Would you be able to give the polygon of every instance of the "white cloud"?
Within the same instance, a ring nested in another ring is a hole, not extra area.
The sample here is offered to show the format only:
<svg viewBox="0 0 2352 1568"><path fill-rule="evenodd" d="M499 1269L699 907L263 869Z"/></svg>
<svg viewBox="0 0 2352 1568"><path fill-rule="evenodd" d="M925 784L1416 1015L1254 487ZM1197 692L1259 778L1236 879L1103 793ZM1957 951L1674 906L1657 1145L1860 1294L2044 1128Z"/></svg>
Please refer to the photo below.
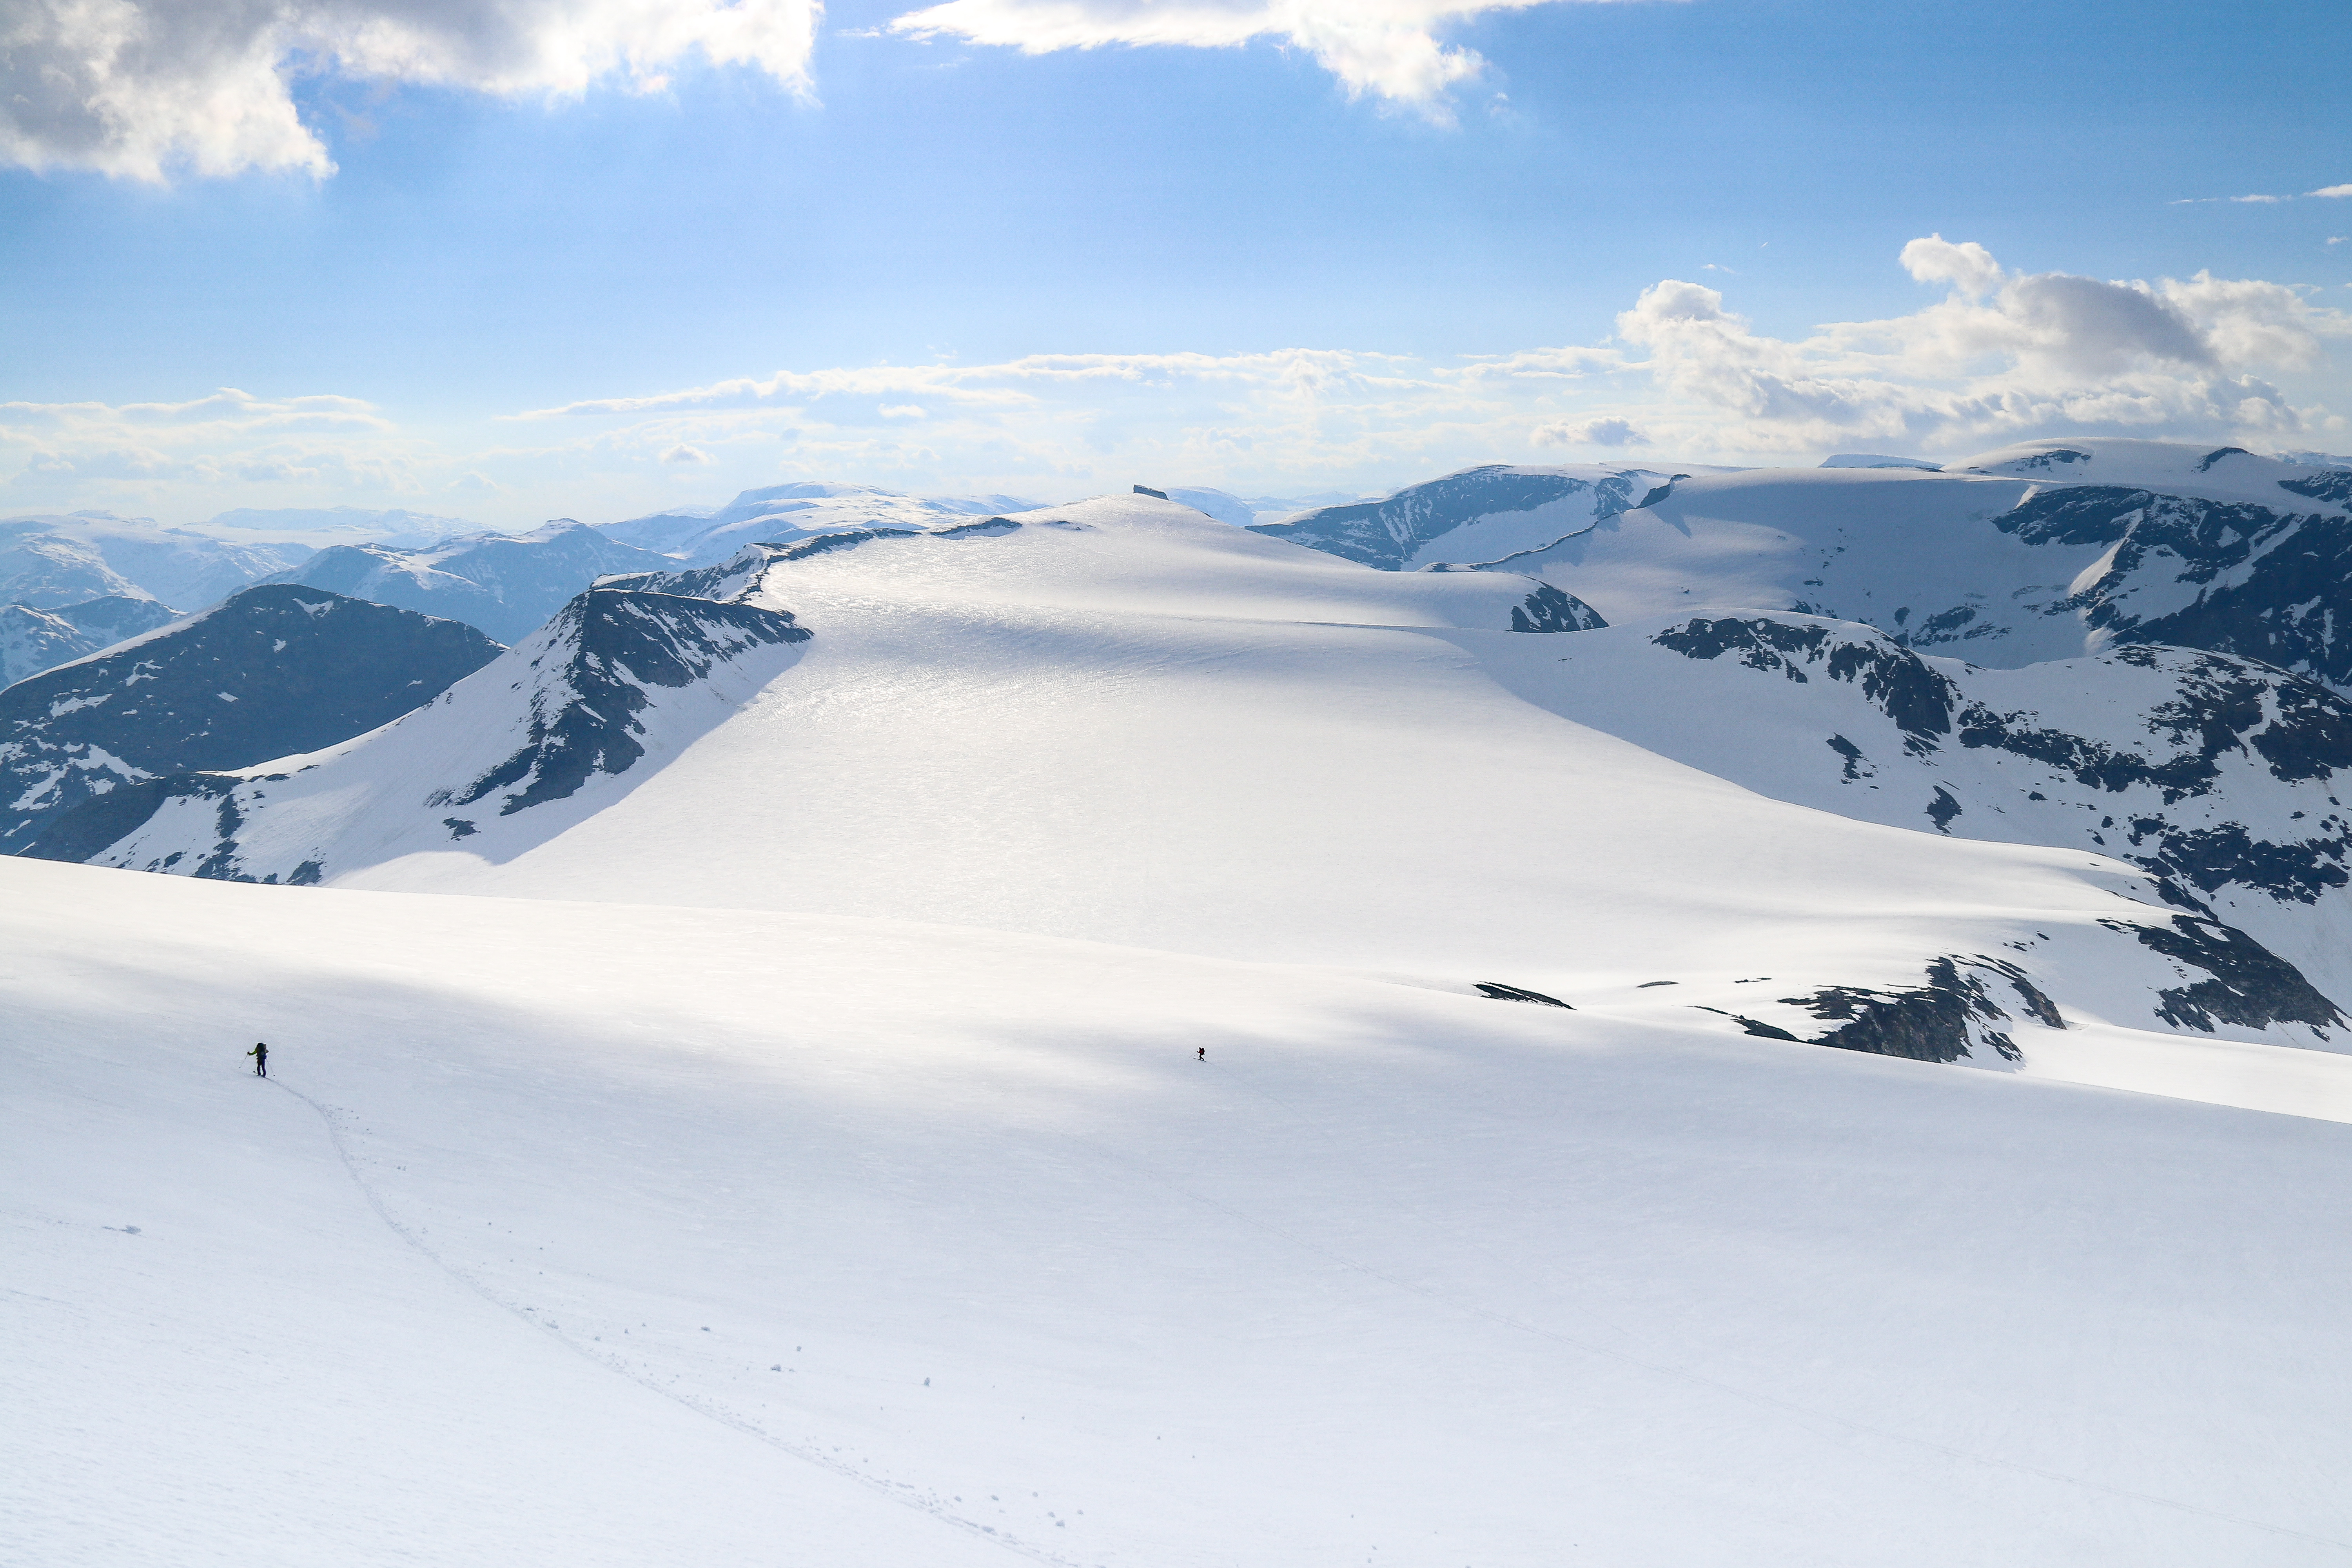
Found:
<svg viewBox="0 0 2352 1568"><path fill-rule="evenodd" d="M1340 79L1351 97L1369 93L1444 119L1447 89L1483 72L1486 63L1474 50L1445 46L1438 36L1444 26L1488 13L1525 9L1562 0L947 0L894 18L890 30L921 38L950 34L980 44L1010 47L1033 54L1117 45L1233 47L1264 37L1304 50Z"/></svg>
<svg viewBox="0 0 2352 1568"><path fill-rule="evenodd" d="M2336 427L2336 416L2305 393L2291 396L2274 378L2326 374L2326 344L2352 335L2352 316L2311 304L2303 290L2259 279L2105 280L2066 273L2010 273L1982 245L1929 236L1902 248L1901 265L1946 296L1905 317L1828 324L1793 340L1759 333L1715 288L1673 279L1653 285L1617 321L1616 341L1448 360L1318 348L1233 354L1043 354L998 363L793 370L531 411L525 421L590 421L594 434L557 438L604 461L641 461L681 440L715 453L721 471L943 484L1057 493L1055 481L1108 482L1130 467L1233 486L1358 486L1414 477L1471 461L1530 460L1544 447L1624 447L1736 461L1866 441L1971 447L2028 434L2105 431L2247 439ZM909 406L927 411L918 427L886 417Z"/></svg>
<svg viewBox="0 0 2352 1568"><path fill-rule="evenodd" d="M370 81L436 84L506 96L578 93L598 79L617 76L640 91L662 88L665 69L689 54L758 68L803 90L820 0L14 0L0 11L0 161L40 170L66 166L158 182L175 167L214 176L254 169L329 174L333 166L323 143L299 121L289 84L296 74L315 71Z"/></svg>
<svg viewBox="0 0 2352 1568"><path fill-rule="evenodd" d="M1969 299L1979 299L2000 284L2003 271L1984 247L1975 242L1948 243L1939 233L1907 242L1897 259L1917 281L1948 281Z"/></svg>
<svg viewBox="0 0 2352 1568"><path fill-rule="evenodd" d="M1538 426L1532 434L1533 441L1538 446L1598 447L1613 448L1647 444L1649 437L1631 423L1622 418L1605 417L1572 424L1566 423Z"/></svg>
<svg viewBox="0 0 2352 1568"><path fill-rule="evenodd" d="M2334 416L2322 407L2299 408L2261 374L2321 370L2326 340L2352 337L2352 316L2314 306L2296 289L2256 279L2110 281L2061 273L2007 274L1982 247L1930 237L1906 245L1900 258L1916 278L1951 285L1948 299L1905 318L1826 325L1797 342L1760 335L1712 289L1671 279L1652 287L1618 320L1621 338L1651 353L1645 367L1675 412L1647 420L1658 442L1704 437L1727 446L1718 421L1726 414L1742 422L1737 439L1750 451L1797 450L1858 437L1952 444L2047 431L2258 435L2326 426Z"/></svg>
<svg viewBox="0 0 2352 1568"><path fill-rule="evenodd" d="M1983 246L1929 236L1902 248L1901 266L1937 292L1917 310L1885 320L1832 322L1786 338L1761 331L1717 288L1669 278L1640 292L1604 341L1450 358L1305 347L1238 353L1044 354L992 363L824 367L580 400L432 442L395 426L368 404L345 396L266 397L230 388L176 403L0 404L0 468L16 504L108 507L194 519L236 505L388 501L446 493L490 499L468 515L518 524L557 514L604 520L677 505L682 479L713 499L785 478L855 480L908 489L1067 498L1155 473L1249 493L1374 489L1479 462L1556 462L1628 447L1689 461L1811 460L1826 450L1974 450L2026 436L2113 433L2295 448L2343 446L2352 425L2331 409L2347 393L2328 350L2352 337L2352 314L2314 304L2312 290L2249 278L2122 280L2007 270Z"/></svg>
<svg viewBox="0 0 2352 1568"><path fill-rule="evenodd" d="M2194 205L2221 202L2250 205L2274 205L2291 202L2305 197L2319 198L2340 198L2352 197L2352 184L2340 184L2296 195L2254 194L2225 197L2179 198L2167 205Z"/></svg>

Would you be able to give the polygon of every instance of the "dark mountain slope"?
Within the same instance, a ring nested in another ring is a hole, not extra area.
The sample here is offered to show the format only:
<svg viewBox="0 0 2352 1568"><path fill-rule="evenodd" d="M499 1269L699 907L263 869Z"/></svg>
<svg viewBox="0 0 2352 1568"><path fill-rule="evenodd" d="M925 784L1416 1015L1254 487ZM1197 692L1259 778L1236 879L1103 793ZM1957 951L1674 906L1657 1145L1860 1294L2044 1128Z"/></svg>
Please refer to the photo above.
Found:
<svg viewBox="0 0 2352 1568"><path fill-rule="evenodd" d="M262 584L236 594L216 607L92 657L44 672L0 694L0 851L21 851L49 816L133 781L193 770L232 768L332 744L396 718L498 656L500 647L471 626L303 587Z"/></svg>

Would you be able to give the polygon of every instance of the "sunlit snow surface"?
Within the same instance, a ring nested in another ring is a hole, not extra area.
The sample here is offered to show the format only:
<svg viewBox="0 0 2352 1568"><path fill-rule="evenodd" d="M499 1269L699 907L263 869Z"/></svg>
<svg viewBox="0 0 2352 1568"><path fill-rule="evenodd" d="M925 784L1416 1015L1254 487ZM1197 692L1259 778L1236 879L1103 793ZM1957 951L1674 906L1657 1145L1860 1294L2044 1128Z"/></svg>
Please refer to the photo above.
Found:
<svg viewBox="0 0 2352 1568"><path fill-rule="evenodd" d="M519 647L421 712L339 749L257 769L253 855L324 855L329 888L290 889L0 859L8 1342L0 1539L40 1564L614 1563L1292 1565L2327 1563L2352 1556L2341 1338L2352 1061L2290 1029L2158 1032L2145 999L2172 974L2115 927L2168 915L2146 877L2101 853L1835 816L1839 766L1739 768L1741 738L1771 732L1780 686L1730 685L1628 629L1529 636L1500 629L1527 583L1500 574L1379 574L1139 500L1031 513L1018 531L870 541L772 567L747 601L810 631L653 698L639 765L453 837L428 796L511 751L533 650ZM2016 1021L2021 1057L1957 1068L1746 1036L1729 1016L1824 984L1902 985L1939 952L2009 954L2059 1000L2069 1028ZM1643 728L1679 703L1712 735L1665 755ZM1478 981L1540 989L1574 1010L1485 1000ZM269 1083L238 1054L269 1040Z"/></svg>

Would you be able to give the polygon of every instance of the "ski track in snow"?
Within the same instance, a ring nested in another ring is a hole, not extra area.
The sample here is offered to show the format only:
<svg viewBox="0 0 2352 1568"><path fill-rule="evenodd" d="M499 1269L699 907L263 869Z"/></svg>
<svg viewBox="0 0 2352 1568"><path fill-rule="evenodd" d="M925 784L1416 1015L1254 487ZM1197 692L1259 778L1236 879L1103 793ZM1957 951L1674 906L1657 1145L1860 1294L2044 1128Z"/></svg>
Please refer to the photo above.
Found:
<svg viewBox="0 0 2352 1568"><path fill-rule="evenodd" d="M1179 1177L1063 1129L1059 1136L1099 1159L1121 1165L1202 1206L1315 1256L1456 1311L1574 1350L1805 1421L1828 1423L1854 1435L1904 1445L1954 1459L2350 1552L2352 1544L2269 1522L1970 1451L1791 1402L1553 1330L1408 1279L1199 1192ZM267 1080L316 1111L341 1163L375 1215L400 1238L470 1292L587 1361L731 1430L847 1479L898 1504L1031 1561L1079 1568L1078 1562L967 1520L808 1445L793 1443L728 1410L637 1374L625 1363L598 1353L495 1292L452 1264L390 1211L362 1173L332 1110L276 1077ZM1324 1137L1328 1131L1270 1092L1221 1064L1210 1068L1279 1107Z"/></svg>
<svg viewBox="0 0 2352 1568"><path fill-rule="evenodd" d="M604 1357L521 1308L499 1299L491 1289L448 1262L420 1236L395 1217L363 1175L337 1121L337 1111L275 1077L265 1080L299 1100L318 1114L339 1161L375 1215L393 1232L447 1276L494 1308L520 1321L593 1364L728 1428L855 1482L899 1505L965 1531L980 1541L1036 1562L1079 1568L1077 1562L948 1512L932 1502L907 1495L895 1485L832 1458L812 1447L786 1440L732 1413L636 1374L624 1361Z"/></svg>

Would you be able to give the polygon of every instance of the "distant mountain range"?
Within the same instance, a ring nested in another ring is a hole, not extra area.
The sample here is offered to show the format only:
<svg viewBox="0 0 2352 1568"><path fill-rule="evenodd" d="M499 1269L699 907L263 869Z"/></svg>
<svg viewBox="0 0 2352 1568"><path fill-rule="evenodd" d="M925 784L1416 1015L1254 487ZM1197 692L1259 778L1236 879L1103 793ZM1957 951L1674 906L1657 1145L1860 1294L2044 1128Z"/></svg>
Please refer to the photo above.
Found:
<svg viewBox="0 0 2352 1568"><path fill-rule="evenodd" d="M1927 471L1899 468L1762 469L1677 479L1633 506L1540 547L1488 558L1477 569L1537 575L1586 599L1612 622L1722 605L1826 616L1874 626L1905 646L2007 668L2128 645L2179 645L2257 658L2352 691L2352 470L2287 463L2241 450L2110 439L2030 442Z"/></svg>
<svg viewBox="0 0 2352 1568"><path fill-rule="evenodd" d="M1541 468L1488 464L1403 489L1384 499L1325 506L1276 521L1245 523L1256 531L1386 570L1409 570L1438 561L1489 559L1552 542L1602 517L1629 510L1671 481L1666 472L1628 465Z"/></svg>
<svg viewBox="0 0 2352 1568"><path fill-rule="evenodd" d="M48 610L106 596L148 597L181 611L201 608L255 581L299 563L312 552L308 544L226 541L200 532L99 513L31 515L0 519L0 600Z"/></svg>
<svg viewBox="0 0 2352 1568"><path fill-rule="evenodd" d="M0 691L0 852L21 852L51 819L85 802L118 810L143 786L191 770L233 768L340 742L400 716L497 656L499 647L470 626L298 586L265 585L242 590L212 609L116 645L107 652L37 674Z"/></svg>
<svg viewBox="0 0 2352 1568"><path fill-rule="evenodd" d="M467 623L507 644L520 642L600 576L675 566L671 558L617 541L609 531L561 518L521 535L476 532L413 550L377 544L337 545L320 550L299 566L268 580L299 584Z"/></svg>
<svg viewBox="0 0 2352 1568"><path fill-rule="evenodd" d="M616 542L703 565L729 557L746 543L785 542L838 529L858 527L924 528L952 525L977 517L1033 509L1039 503L1010 496L918 497L860 485L813 482L796 482L745 490L721 508L656 513L600 526Z"/></svg>
<svg viewBox="0 0 2352 1568"><path fill-rule="evenodd" d="M0 689L37 672L99 651L124 639L163 625L174 618L173 611L155 599L141 596L104 595L45 611L19 603L0 605Z"/></svg>
<svg viewBox="0 0 2352 1568"><path fill-rule="evenodd" d="M320 547L338 542L371 542L400 547L421 547L449 537L482 531L478 525L463 519L416 512L404 509L366 509L340 506L325 508L237 509L219 513L195 526L198 531L235 531L268 533Z"/></svg>

